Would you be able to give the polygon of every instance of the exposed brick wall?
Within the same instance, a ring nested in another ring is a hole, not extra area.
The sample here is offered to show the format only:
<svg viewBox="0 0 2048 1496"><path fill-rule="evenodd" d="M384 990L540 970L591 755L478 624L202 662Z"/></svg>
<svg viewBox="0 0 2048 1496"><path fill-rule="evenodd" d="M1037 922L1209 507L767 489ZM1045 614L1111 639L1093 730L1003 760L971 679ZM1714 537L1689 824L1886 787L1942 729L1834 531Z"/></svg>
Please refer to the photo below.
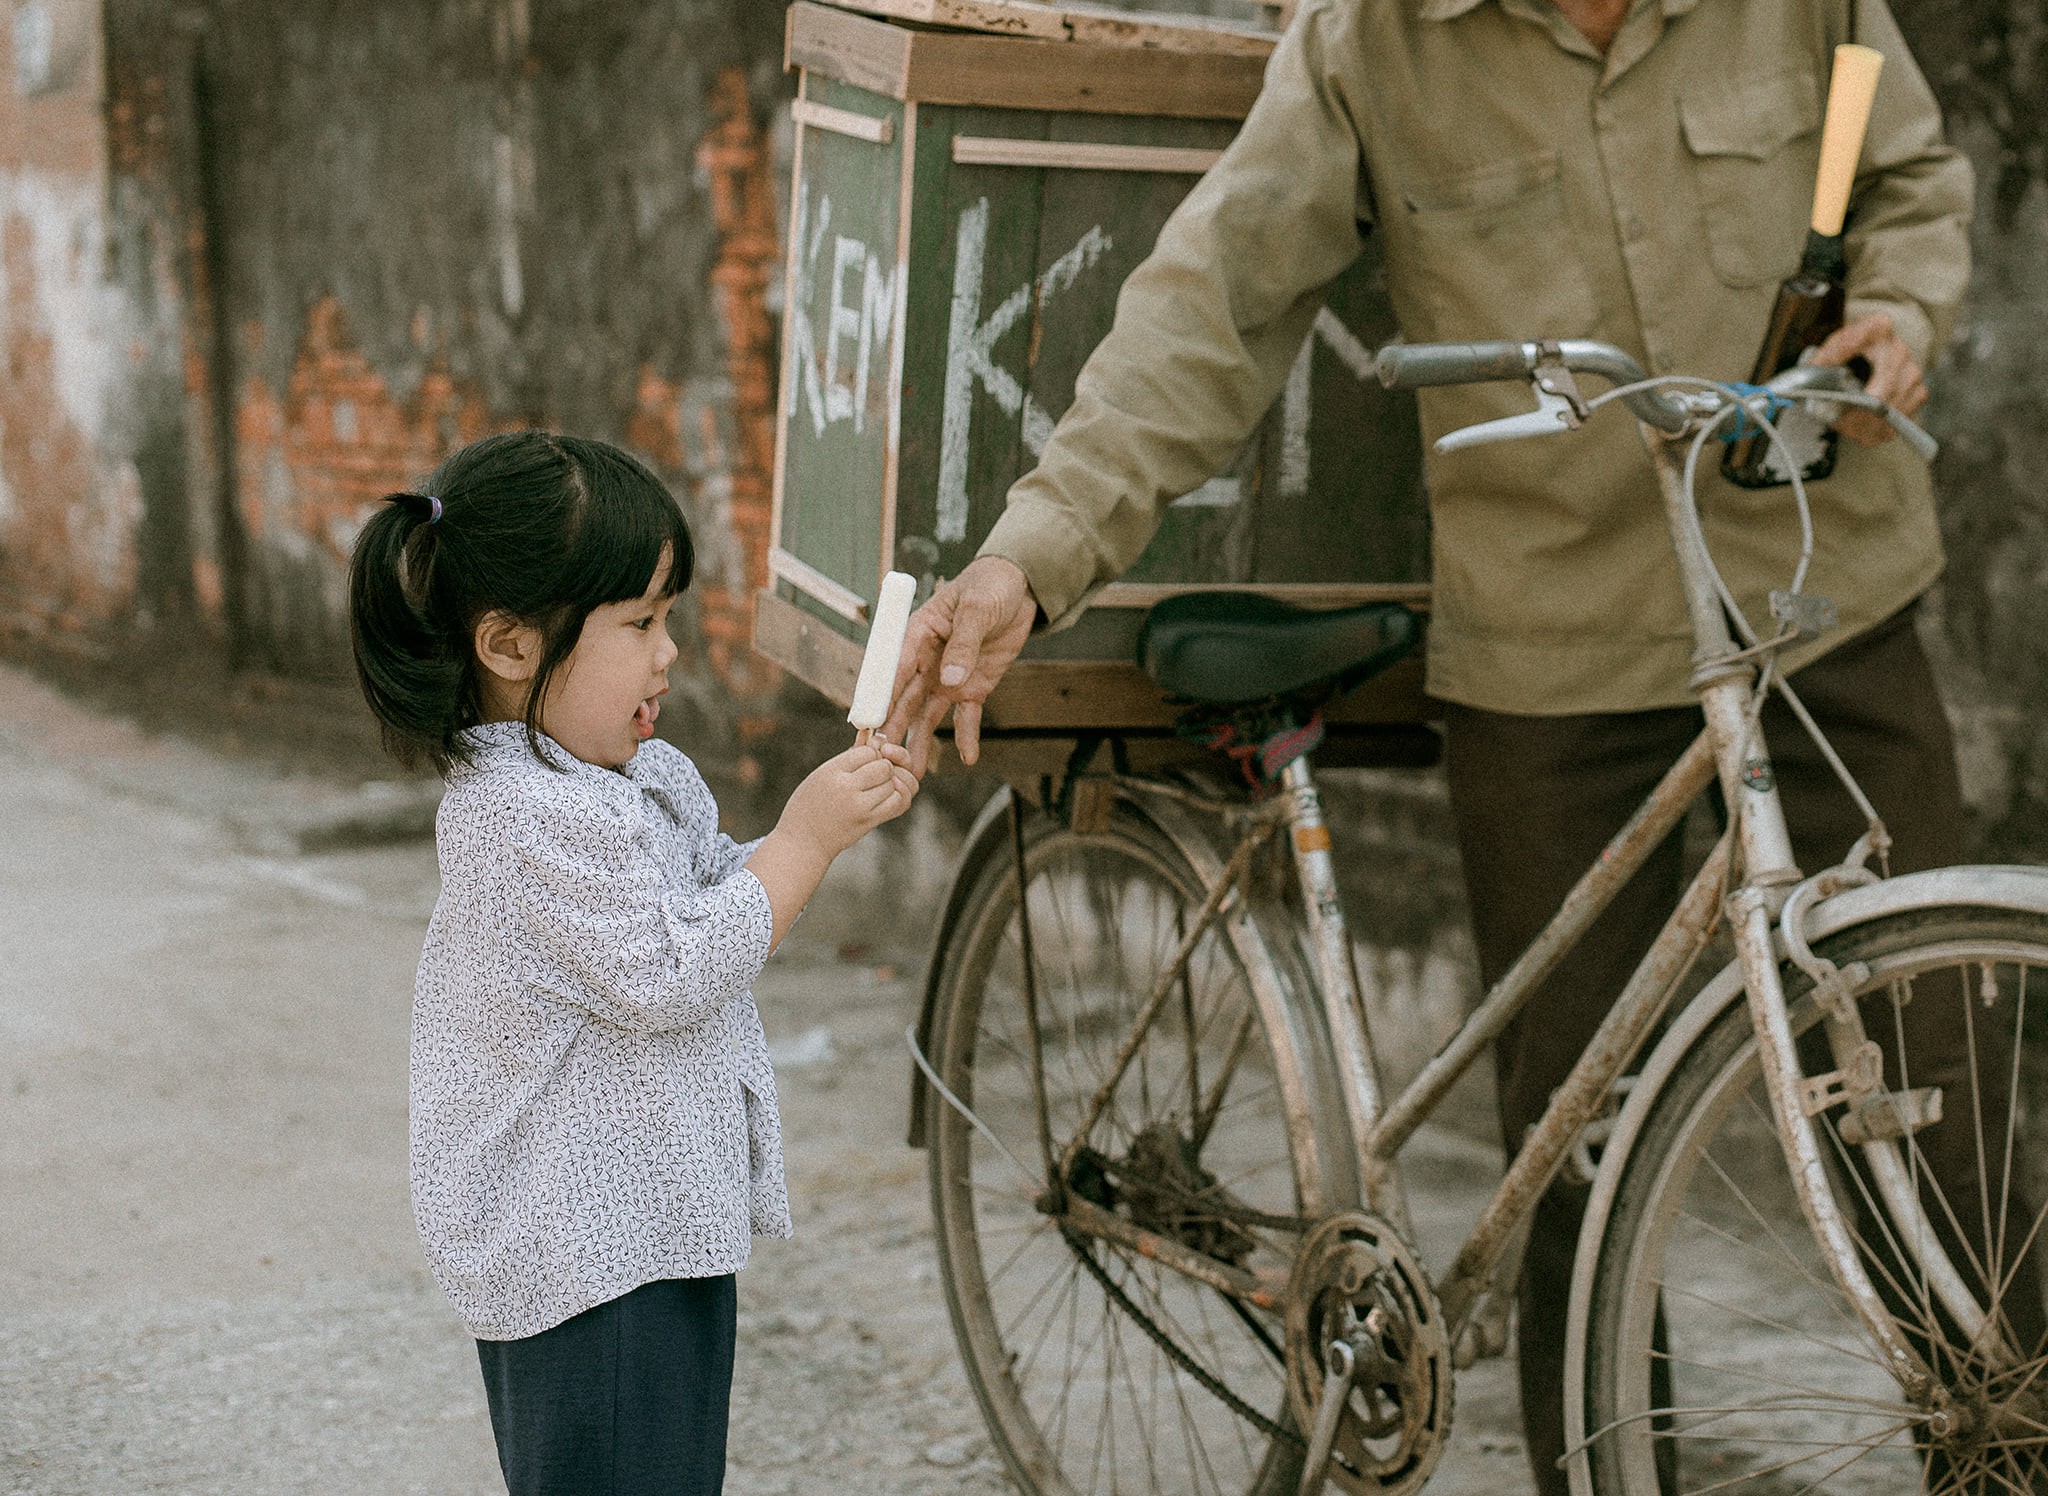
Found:
<svg viewBox="0 0 2048 1496"><path fill-rule="evenodd" d="M344 569L356 533L382 495L414 487L450 451L505 424L493 422L478 390L451 378L444 361L431 358L410 397L400 402L354 342L340 300L327 294L313 304L283 398L258 376L247 379L236 412L239 512L251 538L260 544L312 544L336 571ZM281 524L296 533L288 543L274 532Z"/></svg>
<svg viewBox="0 0 2048 1496"><path fill-rule="evenodd" d="M755 592L767 584L775 439L776 331L768 311L767 291L780 270L781 250L769 146L756 116L745 70L730 66L719 73L709 101L715 124L697 150L696 160L708 179L711 211L718 235L718 253L710 272L710 287L723 338L736 443L725 474L725 493L714 509L715 522L737 548L735 560L706 591L698 612L708 662L730 689L743 699L759 699L779 684L779 671L751 650Z"/></svg>
<svg viewBox="0 0 2048 1496"><path fill-rule="evenodd" d="M0 635L41 648L192 608L203 627L154 634L156 654L231 644L235 663L340 681L339 557L366 502L428 469L446 444L499 425L539 421L627 442L649 458L689 506L705 560L678 679L713 766L772 791L803 765L808 739L777 728L824 721L814 698L749 655L752 591L765 578L772 462L778 217L781 6L756 0L682 0L656 9L582 0L486 0L463 8L367 0L338 11L251 0L12 0L71 18L46 82L26 92L0 26ZM1985 848L2008 856L2048 851L2048 502L2043 496L2048 280L2048 29L2037 0L1893 0L1984 180L1971 313L1948 365L1935 375L1944 512L1953 563L1931 629L1963 732L1966 770Z"/></svg>

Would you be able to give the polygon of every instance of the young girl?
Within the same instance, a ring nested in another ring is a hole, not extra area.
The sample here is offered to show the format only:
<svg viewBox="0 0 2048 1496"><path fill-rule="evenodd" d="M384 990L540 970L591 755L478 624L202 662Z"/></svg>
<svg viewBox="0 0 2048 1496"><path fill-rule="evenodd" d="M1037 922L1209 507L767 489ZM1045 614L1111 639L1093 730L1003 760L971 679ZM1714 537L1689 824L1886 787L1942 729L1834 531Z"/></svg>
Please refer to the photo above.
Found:
<svg viewBox="0 0 2048 1496"><path fill-rule="evenodd" d="M688 757L651 736L676 650L664 622L692 574L692 543L673 497L641 463L604 443L529 431L486 438L450 456L419 494L393 494L358 538L349 579L354 648L362 688L394 752L432 761L448 781L436 826L442 885L418 972L412 1033L409 1151L416 1218L433 1274L476 1338L502 1468L513 1496L718 1492L722 1485L735 1324L735 1280L754 1235L790 1236L773 1076L750 985L840 851L908 806L917 787L900 748L856 745L804 779L767 838L740 846L717 830L717 806Z"/></svg>

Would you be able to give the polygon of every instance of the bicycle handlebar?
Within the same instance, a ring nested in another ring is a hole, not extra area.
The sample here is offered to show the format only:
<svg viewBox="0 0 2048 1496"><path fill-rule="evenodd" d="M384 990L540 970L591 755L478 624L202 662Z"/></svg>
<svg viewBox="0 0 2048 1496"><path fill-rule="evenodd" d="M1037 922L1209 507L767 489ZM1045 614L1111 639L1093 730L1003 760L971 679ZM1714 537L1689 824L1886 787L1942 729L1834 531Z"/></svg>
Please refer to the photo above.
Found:
<svg viewBox="0 0 2048 1496"><path fill-rule="evenodd" d="M1535 342L1492 341L1467 343L1393 344L1381 349L1375 360L1375 370L1383 386L1402 389L1493 381L1525 381L1534 377L1544 346ZM1601 375L1617 386L1638 383L1648 376L1638 363L1621 349L1598 341L1573 339L1555 344L1561 362L1572 371ZM1685 406L1656 390L1640 390L1622 398L1641 420L1673 434L1685 429L1691 416Z"/></svg>

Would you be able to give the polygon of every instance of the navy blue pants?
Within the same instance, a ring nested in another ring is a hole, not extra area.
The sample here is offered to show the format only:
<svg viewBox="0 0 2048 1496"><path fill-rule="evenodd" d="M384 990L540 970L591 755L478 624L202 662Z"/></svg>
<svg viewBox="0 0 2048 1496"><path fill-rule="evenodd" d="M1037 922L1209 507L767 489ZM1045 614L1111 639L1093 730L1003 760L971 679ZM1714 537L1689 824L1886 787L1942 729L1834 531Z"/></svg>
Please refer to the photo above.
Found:
<svg viewBox="0 0 2048 1496"><path fill-rule="evenodd" d="M476 1342L498 1451L510 1496L719 1496L724 1477L736 1324L735 1276L652 1282L529 1338Z"/></svg>

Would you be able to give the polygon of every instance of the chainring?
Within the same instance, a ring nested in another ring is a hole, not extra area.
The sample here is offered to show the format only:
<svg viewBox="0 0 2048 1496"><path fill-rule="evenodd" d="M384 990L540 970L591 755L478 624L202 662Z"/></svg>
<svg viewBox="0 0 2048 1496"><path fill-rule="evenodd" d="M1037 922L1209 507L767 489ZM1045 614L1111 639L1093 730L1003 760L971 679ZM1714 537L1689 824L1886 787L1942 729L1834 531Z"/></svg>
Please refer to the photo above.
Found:
<svg viewBox="0 0 2048 1496"><path fill-rule="evenodd" d="M1350 1337L1363 1344L1328 1474L1329 1483L1354 1496L1406 1495L1420 1490L1434 1469L1449 1433L1453 1407L1453 1364L1440 1304L1415 1253L1390 1224L1366 1212L1344 1211L1323 1218L1305 1236L1290 1278L1285 1325L1285 1353L1288 1393L1298 1428L1312 1428L1324 1385L1325 1351L1332 1339Z"/></svg>

